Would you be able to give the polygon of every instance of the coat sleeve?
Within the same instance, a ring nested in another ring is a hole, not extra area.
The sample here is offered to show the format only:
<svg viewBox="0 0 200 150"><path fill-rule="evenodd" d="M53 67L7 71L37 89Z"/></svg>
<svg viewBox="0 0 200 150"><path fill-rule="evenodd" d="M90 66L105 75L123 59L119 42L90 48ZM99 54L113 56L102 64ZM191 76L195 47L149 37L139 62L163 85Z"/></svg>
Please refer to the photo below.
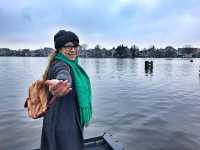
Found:
<svg viewBox="0 0 200 150"><path fill-rule="evenodd" d="M68 80L71 84L72 82L72 80L70 72L70 68L67 64L62 61L59 61L54 64L52 69L55 79L62 80Z"/></svg>

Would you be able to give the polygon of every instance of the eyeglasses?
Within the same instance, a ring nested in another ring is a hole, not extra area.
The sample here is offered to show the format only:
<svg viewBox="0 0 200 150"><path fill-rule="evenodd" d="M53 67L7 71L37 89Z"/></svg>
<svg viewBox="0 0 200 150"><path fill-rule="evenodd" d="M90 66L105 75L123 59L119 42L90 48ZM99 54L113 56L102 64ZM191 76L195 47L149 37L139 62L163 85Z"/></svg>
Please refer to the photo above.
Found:
<svg viewBox="0 0 200 150"><path fill-rule="evenodd" d="M65 46L65 45L62 47L70 51L74 49L76 50L80 50L80 46Z"/></svg>

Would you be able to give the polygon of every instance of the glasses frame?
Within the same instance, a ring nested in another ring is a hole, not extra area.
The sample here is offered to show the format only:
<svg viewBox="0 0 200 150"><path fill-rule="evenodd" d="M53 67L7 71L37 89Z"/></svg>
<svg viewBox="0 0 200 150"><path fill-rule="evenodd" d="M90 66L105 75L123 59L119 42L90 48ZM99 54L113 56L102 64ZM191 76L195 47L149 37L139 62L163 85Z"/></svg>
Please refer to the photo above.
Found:
<svg viewBox="0 0 200 150"><path fill-rule="evenodd" d="M65 46L65 45L62 47L70 51L73 49L77 50L78 52L80 50L80 46L69 46L71 45Z"/></svg>

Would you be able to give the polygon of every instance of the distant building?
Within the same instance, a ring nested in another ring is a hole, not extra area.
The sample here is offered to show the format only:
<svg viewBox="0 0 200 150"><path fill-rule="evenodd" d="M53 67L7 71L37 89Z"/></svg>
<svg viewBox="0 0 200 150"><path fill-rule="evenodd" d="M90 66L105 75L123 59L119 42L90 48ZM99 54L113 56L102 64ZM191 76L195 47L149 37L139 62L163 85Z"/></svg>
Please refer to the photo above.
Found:
<svg viewBox="0 0 200 150"><path fill-rule="evenodd" d="M178 57L189 58L196 57L194 56L198 55L199 52L200 54L200 49L196 48L188 47L184 47L186 48L178 48Z"/></svg>
<svg viewBox="0 0 200 150"><path fill-rule="evenodd" d="M9 56L10 54L10 49L8 48L0 48L0 56Z"/></svg>

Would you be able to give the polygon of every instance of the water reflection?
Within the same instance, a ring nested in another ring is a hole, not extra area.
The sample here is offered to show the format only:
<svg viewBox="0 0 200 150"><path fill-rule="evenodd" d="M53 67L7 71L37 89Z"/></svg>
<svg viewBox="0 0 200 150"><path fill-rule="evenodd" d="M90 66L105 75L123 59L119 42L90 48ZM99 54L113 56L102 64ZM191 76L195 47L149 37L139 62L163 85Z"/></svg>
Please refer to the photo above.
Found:
<svg viewBox="0 0 200 150"><path fill-rule="evenodd" d="M100 59L96 59L95 58L94 63L95 67L94 65L96 75L98 76L96 77L100 77L97 75L100 74L100 64L101 66L100 62L101 64ZM104 63L103 63L104 65L106 64Z"/></svg>
<svg viewBox="0 0 200 150"><path fill-rule="evenodd" d="M151 61L146 60L145 62L144 60L144 67L145 75L148 76L153 76L153 67L154 67L152 59Z"/></svg>
<svg viewBox="0 0 200 150"><path fill-rule="evenodd" d="M125 64L127 59L116 59L116 68L117 72L121 72L126 68L123 66L127 65Z"/></svg>
<svg viewBox="0 0 200 150"><path fill-rule="evenodd" d="M151 75L149 76L153 76L153 68L147 68L149 69L145 69L145 75L147 76Z"/></svg>

